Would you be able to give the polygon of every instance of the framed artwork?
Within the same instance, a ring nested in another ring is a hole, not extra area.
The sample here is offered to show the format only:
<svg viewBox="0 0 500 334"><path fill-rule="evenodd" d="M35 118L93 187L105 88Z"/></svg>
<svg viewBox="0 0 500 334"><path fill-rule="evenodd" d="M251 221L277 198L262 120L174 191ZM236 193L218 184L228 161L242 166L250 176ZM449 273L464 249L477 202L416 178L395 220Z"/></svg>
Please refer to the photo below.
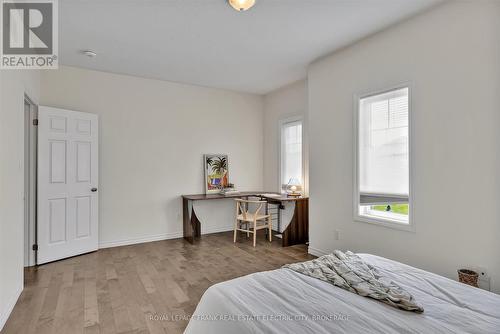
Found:
<svg viewBox="0 0 500 334"><path fill-rule="evenodd" d="M204 157L205 186L205 191L207 194L212 193L217 193L223 188L229 186L228 156L229 155L223 154L205 154Z"/></svg>

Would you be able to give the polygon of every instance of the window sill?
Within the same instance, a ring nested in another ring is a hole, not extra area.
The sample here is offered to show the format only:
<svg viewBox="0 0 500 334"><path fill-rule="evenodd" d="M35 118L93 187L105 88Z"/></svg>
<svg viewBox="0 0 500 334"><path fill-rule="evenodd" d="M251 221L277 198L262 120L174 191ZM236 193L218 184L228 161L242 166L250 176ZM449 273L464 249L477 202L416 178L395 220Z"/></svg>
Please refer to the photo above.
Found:
<svg viewBox="0 0 500 334"><path fill-rule="evenodd" d="M415 232L415 228L414 224L393 220L380 218L369 216L358 215L354 217L354 221L357 222L366 223L385 227L409 232Z"/></svg>

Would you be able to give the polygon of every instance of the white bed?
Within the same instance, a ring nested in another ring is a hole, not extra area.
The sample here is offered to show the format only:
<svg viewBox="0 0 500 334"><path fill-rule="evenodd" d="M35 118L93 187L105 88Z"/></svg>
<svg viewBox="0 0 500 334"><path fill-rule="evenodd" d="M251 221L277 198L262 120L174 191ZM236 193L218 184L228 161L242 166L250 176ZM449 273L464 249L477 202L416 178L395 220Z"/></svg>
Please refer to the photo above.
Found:
<svg viewBox="0 0 500 334"><path fill-rule="evenodd" d="M372 299L360 296L314 278L300 274L289 269L281 269L253 274L214 285L207 290L198 305L186 329L185 334L236 333L414 333L500 333L500 296L480 289L471 287L437 275L390 260L367 254L358 254L366 261L411 293L424 308L424 313L419 314L397 309Z"/></svg>

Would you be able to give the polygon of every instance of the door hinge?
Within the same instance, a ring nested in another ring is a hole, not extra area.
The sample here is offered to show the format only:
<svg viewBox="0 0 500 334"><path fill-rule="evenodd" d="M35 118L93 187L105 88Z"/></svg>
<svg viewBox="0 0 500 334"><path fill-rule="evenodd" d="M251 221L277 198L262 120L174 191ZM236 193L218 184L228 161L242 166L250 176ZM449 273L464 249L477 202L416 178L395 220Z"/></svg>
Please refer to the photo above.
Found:
<svg viewBox="0 0 500 334"><path fill-rule="evenodd" d="M38 244L33 244L32 249L34 251L38 251Z"/></svg>
<svg viewBox="0 0 500 334"><path fill-rule="evenodd" d="M39 122L39 120L37 119L33 119L33 124L34 126L38 126Z"/></svg>

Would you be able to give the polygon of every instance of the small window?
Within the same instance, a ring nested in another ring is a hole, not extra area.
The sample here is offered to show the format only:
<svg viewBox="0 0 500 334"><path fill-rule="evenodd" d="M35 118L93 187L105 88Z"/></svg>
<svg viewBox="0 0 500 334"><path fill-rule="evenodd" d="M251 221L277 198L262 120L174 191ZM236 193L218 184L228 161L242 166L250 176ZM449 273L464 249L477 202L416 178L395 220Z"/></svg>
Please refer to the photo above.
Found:
<svg viewBox="0 0 500 334"><path fill-rule="evenodd" d="M358 102L357 143L357 172L356 183L357 189L355 215L361 220L370 222L391 223L410 225L410 192L409 119L409 87L404 87L360 98Z"/></svg>
<svg viewBox="0 0 500 334"><path fill-rule="evenodd" d="M298 118L286 120L281 122L281 141L280 174L280 186L282 191L286 190L290 181L303 185L303 171L302 142L302 120ZM298 188L302 188L299 185Z"/></svg>

